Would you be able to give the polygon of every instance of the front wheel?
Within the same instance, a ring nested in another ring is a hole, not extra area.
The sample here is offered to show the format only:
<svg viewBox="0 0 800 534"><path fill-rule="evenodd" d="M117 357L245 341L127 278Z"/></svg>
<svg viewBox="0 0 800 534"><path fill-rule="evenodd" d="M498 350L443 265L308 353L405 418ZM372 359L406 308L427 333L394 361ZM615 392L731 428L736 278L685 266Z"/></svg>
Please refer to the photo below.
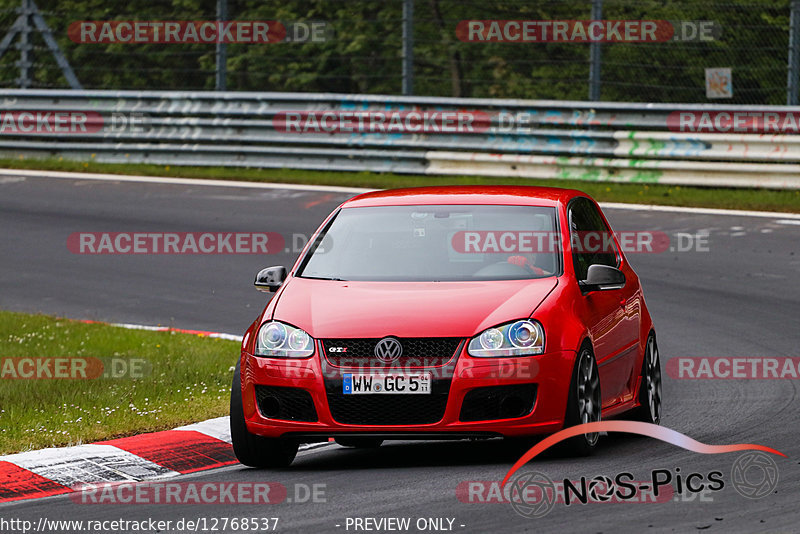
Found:
<svg viewBox="0 0 800 534"><path fill-rule="evenodd" d="M648 338L643 361L639 397L640 406L633 411L634 419L654 424L660 424L662 408L662 387L660 358L654 332Z"/></svg>
<svg viewBox="0 0 800 534"><path fill-rule="evenodd" d="M293 462L298 450L298 443L293 441L279 438L269 438L256 435L249 432L246 426L243 411L241 388L240 365L237 361L233 379L230 402L230 426L233 449L238 460L246 466L260 468L274 468L287 467Z"/></svg>
<svg viewBox="0 0 800 534"><path fill-rule="evenodd" d="M595 358L590 348L585 345L581 348L574 368L570 387L565 424L565 428L584 423L597 422L601 420L601 396L599 376ZM568 452L576 456L586 456L592 453L596 447L599 440L599 433L595 432L575 436L565 441L565 447Z"/></svg>

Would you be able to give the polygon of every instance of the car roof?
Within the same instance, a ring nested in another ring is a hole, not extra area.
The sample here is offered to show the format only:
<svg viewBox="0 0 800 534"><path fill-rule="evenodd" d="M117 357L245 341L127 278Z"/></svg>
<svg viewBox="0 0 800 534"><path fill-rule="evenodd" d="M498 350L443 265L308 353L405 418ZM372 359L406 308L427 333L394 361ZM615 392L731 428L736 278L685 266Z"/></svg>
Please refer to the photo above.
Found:
<svg viewBox="0 0 800 534"><path fill-rule="evenodd" d="M488 205L522 205L551 206L564 205L571 199L578 196L590 196L578 190L550 187L497 185L473 186L457 186L422 187L384 190L365 193L354 197L342 204L343 208L401 205L459 204Z"/></svg>

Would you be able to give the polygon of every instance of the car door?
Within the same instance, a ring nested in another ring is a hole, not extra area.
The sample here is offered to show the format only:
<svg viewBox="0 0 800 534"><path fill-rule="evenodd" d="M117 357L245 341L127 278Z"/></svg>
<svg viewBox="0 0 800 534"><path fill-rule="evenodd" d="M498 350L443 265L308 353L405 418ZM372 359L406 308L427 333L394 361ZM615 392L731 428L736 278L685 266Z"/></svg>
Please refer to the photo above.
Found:
<svg viewBox="0 0 800 534"><path fill-rule="evenodd" d="M588 292L582 291L584 317L592 339L601 382L602 404L603 408L625 401L630 395L629 386L632 369L636 359L638 333L628 315L630 300L635 294L634 284L626 284L623 288ZM597 264L620 267L622 257L611 235L611 231L594 203L586 198L580 197L573 200L568 207L572 255L577 280L585 280L590 265Z"/></svg>

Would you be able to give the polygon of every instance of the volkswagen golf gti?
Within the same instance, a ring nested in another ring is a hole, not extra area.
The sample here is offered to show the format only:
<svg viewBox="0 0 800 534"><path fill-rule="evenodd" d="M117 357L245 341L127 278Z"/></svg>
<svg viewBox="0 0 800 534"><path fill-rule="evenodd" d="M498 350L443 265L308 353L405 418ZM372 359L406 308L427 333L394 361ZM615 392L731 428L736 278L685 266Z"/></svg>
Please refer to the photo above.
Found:
<svg viewBox="0 0 800 534"><path fill-rule="evenodd" d="M391 190L362 194L343 203L322 223L291 269L270 266L257 274L256 288L276 293L246 332L234 374L231 396L231 436L236 457L245 465L256 467L286 467L294 460L299 444L334 439L342 446L375 448L388 439L517 438L552 433L569 426L619 416L659 424L661 411L661 371L655 333L639 281L596 201L578 190L516 186L453 186ZM566 445L576 455L590 454L599 441L597 432L574 436Z"/></svg>

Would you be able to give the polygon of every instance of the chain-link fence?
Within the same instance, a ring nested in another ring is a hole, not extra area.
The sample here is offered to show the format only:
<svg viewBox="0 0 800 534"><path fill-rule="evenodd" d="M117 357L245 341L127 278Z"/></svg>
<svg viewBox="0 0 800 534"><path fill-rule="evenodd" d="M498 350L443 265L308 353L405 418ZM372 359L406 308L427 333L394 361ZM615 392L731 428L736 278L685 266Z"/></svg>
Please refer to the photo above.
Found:
<svg viewBox="0 0 800 534"><path fill-rule="evenodd" d="M398 94L402 91L404 54L410 61L414 95L587 100L592 75L599 100L653 102L716 102L746 104L786 104L790 53L790 0L697 1L611 0L379 0L361 1L339 0L193 0L108 2L104 0L37 0L0 0L0 37L12 33L0 61L0 87L70 87L53 45L46 40L47 30L84 89L140 89L213 90L217 87L218 53L224 52L226 88L237 91L287 91ZM281 31L269 36L268 42L230 42L221 47L214 42L198 42L183 35L180 42L156 42L151 38L125 40L129 27L119 21L216 21L220 2L225 5L224 21L280 21ZM575 34L575 23L567 23L569 31L554 42L544 42L542 24L533 39L521 39L524 21L591 21L655 21L658 31L657 40L623 38L597 45ZM733 93L723 100L708 100L706 69L731 69L715 72L717 89ZM677 35L683 22L696 31L703 20L714 24L712 37ZM40 13L47 28L37 27L33 16L19 16L25 6ZM483 23L483 29L470 34L470 21ZM325 24L318 36L310 31L312 23ZM86 32L81 21L96 21ZM663 34L665 20L673 34ZM104 29L101 21L118 21Z"/></svg>

